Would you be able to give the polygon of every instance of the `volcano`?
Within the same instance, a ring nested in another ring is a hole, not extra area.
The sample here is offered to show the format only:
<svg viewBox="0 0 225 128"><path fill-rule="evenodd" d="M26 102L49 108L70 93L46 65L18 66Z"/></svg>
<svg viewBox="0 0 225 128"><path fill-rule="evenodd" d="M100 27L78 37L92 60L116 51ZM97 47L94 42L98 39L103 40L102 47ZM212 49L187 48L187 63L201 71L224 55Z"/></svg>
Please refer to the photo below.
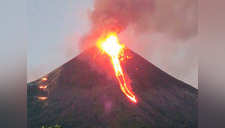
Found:
<svg viewBox="0 0 225 128"><path fill-rule="evenodd" d="M187 84L171 76L155 66L131 50L127 48L124 50L124 54L133 57L120 62L123 69L125 76L128 76L126 81L130 83L130 88L135 95L138 102L136 103L130 101L121 90L119 83L114 74L114 70L110 58L107 54L100 54L98 47L91 47L76 57L64 64L45 76L47 80L43 81L42 78L39 79L27 84L27 112L28 128L39 128L43 126L51 126L57 124L61 125L65 128L186 128L194 128L198 127L198 113L197 109L198 103L198 90Z"/></svg>

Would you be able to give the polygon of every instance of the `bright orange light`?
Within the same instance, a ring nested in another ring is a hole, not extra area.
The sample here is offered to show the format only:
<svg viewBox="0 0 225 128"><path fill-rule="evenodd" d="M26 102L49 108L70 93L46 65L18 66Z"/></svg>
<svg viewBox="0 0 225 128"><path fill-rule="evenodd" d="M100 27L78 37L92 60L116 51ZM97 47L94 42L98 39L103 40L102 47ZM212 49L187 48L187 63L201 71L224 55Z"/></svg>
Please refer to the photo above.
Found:
<svg viewBox="0 0 225 128"><path fill-rule="evenodd" d="M122 68L121 67L119 57L123 54L119 54L124 50L124 45L120 44L117 36L116 33L111 33L107 35L106 38L100 38L97 42L97 46L105 52L109 54L111 57L115 73L116 76L119 82L120 86L120 87L123 92L131 101L136 102L137 102L136 98L135 97L129 90L127 87L127 83L126 83Z"/></svg>
<svg viewBox="0 0 225 128"><path fill-rule="evenodd" d="M47 87L47 85L42 85L38 87L41 89L46 89Z"/></svg>
<svg viewBox="0 0 225 128"><path fill-rule="evenodd" d="M42 80L43 81L47 81L47 77L43 77Z"/></svg>
<svg viewBox="0 0 225 128"><path fill-rule="evenodd" d="M102 45L102 47L104 50L106 52L111 55L115 56L119 56L118 55L123 46L118 43L118 38L116 36L112 35L111 36L110 35Z"/></svg>
<svg viewBox="0 0 225 128"><path fill-rule="evenodd" d="M48 98L46 97L38 97L39 100L46 100Z"/></svg>

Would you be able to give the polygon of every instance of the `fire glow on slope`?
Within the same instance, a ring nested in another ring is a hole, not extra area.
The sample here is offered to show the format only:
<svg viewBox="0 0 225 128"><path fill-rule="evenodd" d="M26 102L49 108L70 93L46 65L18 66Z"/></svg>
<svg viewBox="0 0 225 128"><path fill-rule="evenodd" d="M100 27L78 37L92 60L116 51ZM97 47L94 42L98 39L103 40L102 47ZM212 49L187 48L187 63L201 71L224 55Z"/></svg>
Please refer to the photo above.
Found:
<svg viewBox="0 0 225 128"><path fill-rule="evenodd" d="M126 83L122 68L121 67L119 57L123 54L119 54L124 50L124 45L120 44L117 35L115 33L111 33L107 35L105 39L99 39L97 43L97 46L105 52L109 54L112 60L112 63L114 68L115 74L119 82L120 86L120 87L123 92L131 101L136 102L137 102L136 98L135 97L127 87L127 83Z"/></svg>

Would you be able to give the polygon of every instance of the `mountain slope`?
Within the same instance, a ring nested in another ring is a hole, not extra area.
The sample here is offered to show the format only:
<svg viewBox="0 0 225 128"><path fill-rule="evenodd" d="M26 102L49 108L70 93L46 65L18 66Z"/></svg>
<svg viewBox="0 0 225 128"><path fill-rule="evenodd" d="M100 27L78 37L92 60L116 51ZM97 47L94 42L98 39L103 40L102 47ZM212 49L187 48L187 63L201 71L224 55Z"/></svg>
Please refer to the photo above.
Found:
<svg viewBox="0 0 225 128"><path fill-rule="evenodd" d="M114 71L109 57L105 54L100 54L97 48L92 47L58 68L47 75L48 80L45 82L40 79L37 80L28 84L28 127L35 128L39 128L43 125L48 126L56 124L59 124L66 128L106 128L166 128L164 127L170 128L183 127L194 128L198 126L197 107L198 90L172 77L129 49L125 49L125 55L132 56L132 59L126 59L120 63L126 76L129 76L132 90L137 98L138 103L133 103L124 95L114 74ZM42 101L37 99L38 96L47 96L49 99ZM38 85L47 85L49 88L42 90L38 89Z"/></svg>

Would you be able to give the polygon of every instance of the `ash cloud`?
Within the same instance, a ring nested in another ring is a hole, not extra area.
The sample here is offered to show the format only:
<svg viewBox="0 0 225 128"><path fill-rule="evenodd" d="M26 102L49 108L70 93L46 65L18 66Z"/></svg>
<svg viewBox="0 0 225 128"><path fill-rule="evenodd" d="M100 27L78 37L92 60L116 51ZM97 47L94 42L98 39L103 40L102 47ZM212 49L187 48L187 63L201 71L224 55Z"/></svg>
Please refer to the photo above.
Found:
<svg viewBox="0 0 225 128"><path fill-rule="evenodd" d="M196 35L197 33L197 0L165 0L161 1L157 0L94 0L94 9L89 12L89 18L91 22L91 28L89 32L82 36L80 40L81 44L80 44L83 49L92 44L93 44L100 35L108 31L114 31L119 33L127 29L131 24L135 31L137 36L143 33L149 32L158 33L165 33L177 39L186 40Z"/></svg>
<svg viewBox="0 0 225 128"><path fill-rule="evenodd" d="M89 13L89 17L91 22L91 28L89 32L81 37L81 46L82 48L88 44L88 45L93 44L96 40L102 33L106 33L110 31L113 31L118 33L126 29L129 24L131 24L135 23L141 18L145 15L151 15L154 10L154 1L152 0L95 0L94 3L94 10Z"/></svg>

